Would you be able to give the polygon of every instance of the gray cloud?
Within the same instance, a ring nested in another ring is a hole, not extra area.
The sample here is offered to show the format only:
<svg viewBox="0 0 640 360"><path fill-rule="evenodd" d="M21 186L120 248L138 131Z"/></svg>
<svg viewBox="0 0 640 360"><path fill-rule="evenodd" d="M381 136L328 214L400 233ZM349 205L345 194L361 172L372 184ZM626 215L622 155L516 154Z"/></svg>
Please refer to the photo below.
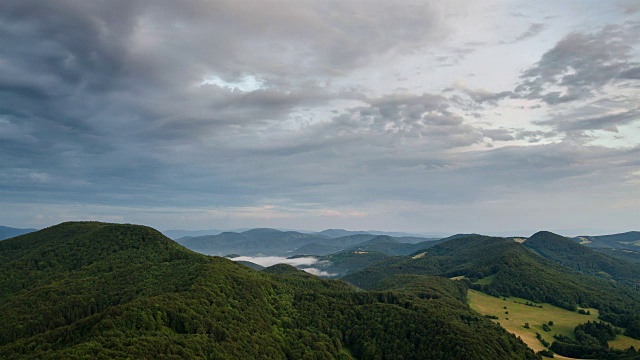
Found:
<svg viewBox="0 0 640 360"><path fill-rule="evenodd" d="M627 70L621 72L619 76L619 77L623 79L627 79L640 80L640 66L636 67L634 67Z"/></svg>
<svg viewBox="0 0 640 360"><path fill-rule="evenodd" d="M637 26L618 26L610 25L595 33L575 33L568 35L542 56L541 60L532 67L523 72L521 76L522 82L515 90L519 95L532 99L540 99L549 104L555 104L574 101L591 97L603 87L614 82L621 77L628 77L639 64L633 60L631 53L633 45L637 44L640 33Z"/></svg>
<svg viewBox="0 0 640 360"><path fill-rule="evenodd" d="M411 214L411 208L472 204L545 189L552 192L592 191L595 187L618 182L634 170L632 160L639 150L586 146L569 138L558 140L558 132L576 137L588 130L611 130L633 123L638 116L632 95L613 94L607 103L593 103L581 110L554 107L571 99L585 100L605 86L635 89L639 66L634 56L637 28L631 23L591 33L574 33L563 39L522 75L515 93L457 86L436 94L446 83L430 88L409 84L401 91L382 83L379 89L368 89L361 76L375 84L381 65L409 56L441 59L443 65L462 66L490 47L486 44L463 42L428 50L450 35L446 13L457 5L432 5L419 1L404 2L316 1L295 2L263 1L112 1L108 2L8 0L0 5L0 199L22 216L45 208L49 215L37 219L69 220L71 215L54 215L57 206L72 215L110 220L146 211L145 221L161 215L162 223L216 209L213 216L266 221L306 214L311 220L333 208L340 214L378 213L381 219L395 216L421 223L424 213ZM521 98L545 101L550 114L523 129L506 117L492 124L486 113ZM531 39L546 28L534 22L518 39ZM419 82L429 82L429 69L413 62L410 67L424 69ZM522 139L538 146L505 146ZM450 83L458 79L441 68ZM245 80L252 84L247 89L237 85ZM495 149L485 149L490 139ZM478 69L463 68L465 74Z"/></svg>
<svg viewBox="0 0 640 360"><path fill-rule="evenodd" d="M475 129L465 123L463 118L451 112L449 100L441 96L428 94L418 96L410 94L396 94L368 100L368 106L353 108L333 120L328 131L333 134L348 136L366 134L372 137L383 137L380 141L393 141L417 139L425 146L440 148L467 146L481 141L482 135Z"/></svg>
<svg viewBox="0 0 640 360"><path fill-rule="evenodd" d="M640 107L627 111L615 113L608 113L600 115L572 118L565 115L555 119L535 122L540 125L550 125L555 127L557 131L566 132L581 132L587 130L603 130L611 132L618 132L618 126L629 124L633 122L640 121Z"/></svg>
<svg viewBox="0 0 640 360"><path fill-rule="evenodd" d="M0 6L0 44L3 49L0 64L0 96L1 135L8 139L0 144L0 158L11 174L48 173L52 187L68 184L68 175L84 181L79 186L87 191L97 191L102 184L125 184L143 180L151 184L159 182L167 162L180 161L182 156L192 150L190 141L206 145L209 160L222 161L233 154L211 145L263 130L264 126L282 121L295 109L358 96L326 85L327 80L366 63L378 55L422 46L439 36L437 11L417 1L398 8L382 1L373 3L311 2L285 8L281 2L222 2L118 1L106 3L65 1L5 1ZM209 75L231 82L245 76L254 76L264 84L262 88L248 92L202 83Z"/></svg>
<svg viewBox="0 0 640 360"><path fill-rule="evenodd" d="M519 36L514 40L515 42L520 41L522 41L535 36L542 32L545 28L545 24L535 23L531 24L527 31L522 34Z"/></svg>

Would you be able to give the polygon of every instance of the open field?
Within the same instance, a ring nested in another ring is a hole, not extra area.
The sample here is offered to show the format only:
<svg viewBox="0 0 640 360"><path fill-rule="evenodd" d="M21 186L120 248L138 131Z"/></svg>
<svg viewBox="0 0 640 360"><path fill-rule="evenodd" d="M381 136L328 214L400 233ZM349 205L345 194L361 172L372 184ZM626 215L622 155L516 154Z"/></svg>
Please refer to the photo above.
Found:
<svg viewBox="0 0 640 360"><path fill-rule="evenodd" d="M527 300L513 297L504 299L491 296L475 290L468 290L468 300L471 308L484 315L491 315L499 317L495 321L499 323L508 331L520 337L530 347L536 351L546 349L536 337L536 333L540 333L543 338L550 343L554 342L553 334L562 334L574 338L573 330L578 324L590 321L598 321L598 309L584 309L590 311L591 315L583 315L548 304L539 304L542 308L526 305ZM626 349L632 346L640 348L640 340L633 339L622 335L617 335L616 340L608 342L612 348ZM545 332L541 324L553 321L550 332ZM529 330L524 327L524 323L529 323Z"/></svg>

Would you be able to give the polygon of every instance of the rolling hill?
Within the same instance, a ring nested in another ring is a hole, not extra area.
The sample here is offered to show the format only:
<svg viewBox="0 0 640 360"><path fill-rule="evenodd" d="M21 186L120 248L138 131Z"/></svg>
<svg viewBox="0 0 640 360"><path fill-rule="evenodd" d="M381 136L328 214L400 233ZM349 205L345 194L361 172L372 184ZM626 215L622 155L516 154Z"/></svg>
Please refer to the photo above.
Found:
<svg viewBox="0 0 640 360"><path fill-rule="evenodd" d="M372 248L371 251L380 251L389 255L410 254L413 250L422 247L414 243L424 243L433 239L413 237L407 237L395 238L385 235L361 234L361 233L338 237L329 237L324 235L304 233L293 231L283 231L266 228L258 228L239 233L233 232L226 232L216 235L179 238L175 241L192 250L209 255L225 255L231 253L247 256L283 256L306 255L321 256L339 252L379 237L395 244L380 245L379 249ZM329 234L335 235L343 232L336 232L330 231Z"/></svg>
<svg viewBox="0 0 640 360"><path fill-rule="evenodd" d="M579 272L617 281L633 286L640 286L640 264L612 257L595 251L588 247L581 245L570 239L550 232L542 231L533 235L524 242L524 246L535 251L535 252L548 259Z"/></svg>
<svg viewBox="0 0 640 360"><path fill-rule="evenodd" d="M291 231L282 231L274 229L261 228L259 229L253 229L239 233L233 232L225 232L218 235L202 236L181 238L176 240L180 244L192 250L202 253L212 255L224 255L230 253L234 253L247 256L266 255L276 255L280 256L291 254L295 249L308 244L320 242L330 239L322 236Z"/></svg>
<svg viewBox="0 0 640 360"><path fill-rule="evenodd" d="M379 284L389 277L400 275L435 275L445 277L465 277L473 288L495 296L516 296L536 302L544 302L574 311L579 307L591 307L600 310L601 318L621 327L627 328L627 335L638 338L640 334L640 291L611 281L604 280L592 275L581 274L533 252L522 244L509 239L480 236L470 236L451 239L434 246L418 256L389 258L377 262L366 268L343 277L345 281L366 289L379 289Z"/></svg>
<svg viewBox="0 0 640 360"><path fill-rule="evenodd" d="M631 250L640 251L640 231L631 231L623 233L597 236L580 236L573 238L573 240L588 247L595 248L625 249Z"/></svg>
<svg viewBox="0 0 640 360"><path fill-rule="evenodd" d="M184 248L153 229L142 226L84 222L63 224L0 242L0 359L38 358L93 359L146 358L177 359L215 358L220 359L350 359L354 358L417 359L538 359L520 340L471 310L461 298L462 286L440 278L433 280L420 296L401 291L361 291L344 282L317 278L286 265L278 265L259 272L226 259L198 254Z"/></svg>

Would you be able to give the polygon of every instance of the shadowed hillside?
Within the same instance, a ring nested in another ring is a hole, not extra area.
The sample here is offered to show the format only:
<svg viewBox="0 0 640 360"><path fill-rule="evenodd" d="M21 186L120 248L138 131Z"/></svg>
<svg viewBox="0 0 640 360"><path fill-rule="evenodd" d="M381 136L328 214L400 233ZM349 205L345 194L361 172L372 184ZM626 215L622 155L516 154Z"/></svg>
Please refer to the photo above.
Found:
<svg viewBox="0 0 640 360"><path fill-rule="evenodd" d="M582 273L594 275L607 279L611 279L617 281L633 286L640 285L640 264L625 260L611 257L602 253L597 252L588 247L581 245L570 239L550 232L542 231L532 236L524 242L525 247L529 248L546 258Z"/></svg>

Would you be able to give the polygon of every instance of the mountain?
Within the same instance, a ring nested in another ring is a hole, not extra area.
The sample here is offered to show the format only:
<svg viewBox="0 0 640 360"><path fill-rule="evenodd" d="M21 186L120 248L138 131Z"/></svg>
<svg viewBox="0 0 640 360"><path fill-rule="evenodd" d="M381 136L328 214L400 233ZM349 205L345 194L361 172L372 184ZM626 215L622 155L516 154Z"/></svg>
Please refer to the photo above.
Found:
<svg viewBox="0 0 640 360"><path fill-rule="evenodd" d="M185 237L175 240L180 244L192 250L209 255L222 255L230 253L235 253L246 256L277 256L308 255L321 256L342 251L357 244L373 239L379 235L360 233L337 237L333 237L317 233L306 233L295 231L285 231L268 228L258 228L240 232L226 232L216 235ZM404 236L396 239L403 243L414 243L423 242L431 239L419 237ZM338 230L327 230L326 233L333 236L349 232ZM385 251L390 255L404 254L408 251L396 250ZM409 247L404 245L398 247L404 249Z"/></svg>
<svg viewBox="0 0 640 360"><path fill-rule="evenodd" d="M409 255L421 249L427 248L433 241L421 239L424 241L417 243L409 243L401 242L400 239L385 235L381 235L369 240L358 244L344 250L350 252L358 251L375 252L379 252L389 256Z"/></svg>
<svg viewBox="0 0 640 360"><path fill-rule="evenodd" d="M637 251L640 251L640 231L632 231L628 232L616 234L597 236L580 236L573 238L573 240L588 247L595 248L625 249Z"/></svg>
<svg viewBox="0 0 640 360"><path fill-rule="evenodd" d="M230 232L225 232L216 235L189 237L180 238L175 241L185 247L194 251L206 254L212 254L235 253L234 248L251 240L240 233Z"/></svg>
<svg viewBox="0 0 640 360"><path fill-rule="evenodd" d="M3 240L15 237L21 235L36 231L36 229L23 229L0 226L0 240Z"/></svg>
<svg viewBox="0 0 640 360"><path fill-rule="evenodd" d="M316 233L319 235L325 236L331 238L335 238L359 234L369 234L368 232L364 231L349 231L341 229L327 229Z"/></svg>
<svg viewBox="0 0 640 360"><path fill-rule="evenodd" d="M61 224L0 243L0 359L38 358L99 359L151 358L176 359L216 358L223 359L352 359L356 358L453 359L532 359L539 358L518 339L470 309L461 297L461 285L433 279L421 298L401 291L367 292L340 281L320 279L285 265L277 265L259 272L226 259L198 254L184 248L153 229L144 226L84 222Z"/></svg>
<svg viewBox="0 0 640 360"><path fill-rule="evenodd" d="M328 245L316 243L312 243L310 244L304 245L297 249L292 252L293 255L307 255L320 256L332 254L343 250L345 246L339 245Z"/></svg>
<svg viewBox="0 0 640 360"><path fill-rule="evenodd" d="M640 264L612 257L595 251L588 247L581 245L570 239L550 232L542 231L533 235L524 242L524 246L535 251L538 254L559 264L570 268L579 272L599 276L607 279L611 279L625 283L629 285L640 285Z"/></svg>
<svg viewBox="0 0 640 360"><path fill-rule="evenodd" d="M217 235L225 231L222 230L217 230L211 229L213 230L168 230L162 231L162 234L174 240L185 237L207 236L208 235Z"/></svg>
<svg viewBox="0 0 640 360"><path fill-rule="evenodd" d="M380 235L385 235L394 237L399 238L397 237L417 238L424 239L425 237L430 238L438 239L447 236L441 233L430 233L422 234L399 232L392 232L372 230L360 231L350 231L342 229L327 229L315 234L332 238L345 237L345 236L361 234ZM409 242L408 240L403 242Z"/></svg>
<svg viewBox="0 0 640 360"><path fill-rule="evenodd" d="M401 275L435 275L445 277L465 277L473 288L495 296L515 296L536 302L545 302L574 311L579 307L592 307L600 310L600 318L627 329L629 336L640 336L640 292L630 287L589 275L581 274L533 252L522 244L509 239L483 236L454 237L411 257L386 258L367 267L347 275L342 279L364 289L378 289L377 285L394 276Z"/></svg>
<svg viewBox="0 0 640 360"><path fill-rule="evenodd" d="M317 242L321 242L330 238L313 234L309 234L293 231L284 231L266 228L258 228L245 231L240 233L232 232L224 232L218 235L190 237L177 239L177 242L190 249L202 253L212 255L222 255L230 253L235 253L248 256L264 255L281 256L289 256L296 249L305 245Z"/></svg>
<svg viewBox="0 0 640 360"><path fill-rule="evenodd" d="M636 251L627 249L621 249L599 248L591 248L595 251L609 256L617 259L626 260L624 261L640 262L640 250Z"/></svg>

